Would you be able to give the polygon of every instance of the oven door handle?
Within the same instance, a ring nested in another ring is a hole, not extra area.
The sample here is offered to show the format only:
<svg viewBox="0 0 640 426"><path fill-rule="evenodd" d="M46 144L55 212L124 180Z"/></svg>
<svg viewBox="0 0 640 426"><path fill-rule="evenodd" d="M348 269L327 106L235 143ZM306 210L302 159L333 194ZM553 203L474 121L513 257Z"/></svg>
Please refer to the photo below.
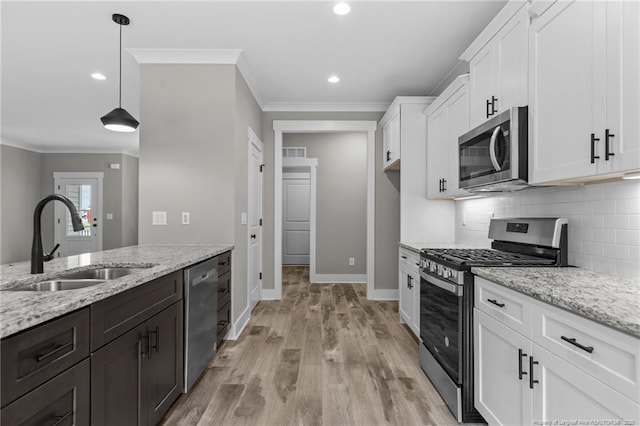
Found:
<svg viewBox="0 0 640 426"><path fill-rule="evenodd" d="M455 294L458 296L463 296L463 286L458 285L447 282L439 278L434 277L421 272L421 277L428 283L436 286L451 293Z"/></svg>
<svg viewBox="0 0 640 426"><path fill-rule="evenodd" d="M501 171L502 167L498 162L497 157L495 151L496 146L496 142L498 135L501 131L501 127L497 126L494 130L491 137L490 142L489 152L491 161L493 166L496 171Z"/></svg>

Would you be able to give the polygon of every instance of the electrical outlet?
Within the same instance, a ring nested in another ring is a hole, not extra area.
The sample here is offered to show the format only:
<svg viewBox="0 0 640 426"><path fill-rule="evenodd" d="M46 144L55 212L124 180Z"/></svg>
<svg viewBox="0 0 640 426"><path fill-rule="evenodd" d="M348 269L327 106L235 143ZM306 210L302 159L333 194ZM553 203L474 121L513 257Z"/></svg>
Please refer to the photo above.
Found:
<svg viewBox="0 0 640 426"><path fill-rule="evenodd" d="M182 212L182 223L183 225L187 225L190 224L190 213L188 212Z"/></svg>
<svg viewBox="0 0 640 426"><path fill-rule="evenodd" d="M152 214L152 224L155 225L166 225L167 223L167 212L165 211L153 211Z"/></svg>
<svg viewBox="0 0 640 426"><path fill-rule="evenodd" d="M349 257L349 266L354 266L355 264L355 258L353 257Z"/></svg>

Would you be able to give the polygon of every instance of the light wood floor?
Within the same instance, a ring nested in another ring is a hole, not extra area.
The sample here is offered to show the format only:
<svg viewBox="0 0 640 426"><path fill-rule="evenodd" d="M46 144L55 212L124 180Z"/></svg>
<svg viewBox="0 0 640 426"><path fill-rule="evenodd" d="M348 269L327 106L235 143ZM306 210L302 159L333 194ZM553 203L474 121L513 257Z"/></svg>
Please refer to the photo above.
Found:
<svg viewBox="0 0 640 426"><path fill-rule="evenodd" d="M418 346L408 330L399 322L397 302L375 302L366 300L366 284L309 284L307 267L285 267L283 275L283 297L281 301L260 301L253 312L251 319L238 340L224 343L209 368L191 392L179 399L164 420L164 425L368 425L458 425L430 382L420 369L418 361Z"/></svg>

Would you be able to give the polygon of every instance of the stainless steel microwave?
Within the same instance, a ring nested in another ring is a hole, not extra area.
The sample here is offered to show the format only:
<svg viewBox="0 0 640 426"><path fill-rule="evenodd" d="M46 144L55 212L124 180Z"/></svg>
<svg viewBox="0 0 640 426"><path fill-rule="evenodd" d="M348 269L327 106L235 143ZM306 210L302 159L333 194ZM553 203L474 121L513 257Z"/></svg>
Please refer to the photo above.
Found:
<svg viewBox="0 0 640 426"><path fill-rule="evenodd" d="M527 187L528 173L528 129L527 124L528 108L524 106L511 108L470 131L459 137L459 187L472 192L492 192L513 191Z"/></svg>

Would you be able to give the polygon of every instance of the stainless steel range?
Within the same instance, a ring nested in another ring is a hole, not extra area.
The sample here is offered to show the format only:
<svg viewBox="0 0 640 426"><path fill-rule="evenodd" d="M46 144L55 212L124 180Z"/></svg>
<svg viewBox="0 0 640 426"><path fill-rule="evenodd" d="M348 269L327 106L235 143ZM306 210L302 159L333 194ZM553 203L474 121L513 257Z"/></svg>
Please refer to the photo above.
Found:
<svg viewBox="0 0 640 426"><path fill-rule="evenodd" d="M492 249L425 249L421 251L420 273L421 277L420 294L420 365L439 392L458 421L471 422L483 420L474 407L473 384L473 276L469 270L475 266L567 266L567 218L512 218L512 219L491 219L489 234Z"/></svg>

